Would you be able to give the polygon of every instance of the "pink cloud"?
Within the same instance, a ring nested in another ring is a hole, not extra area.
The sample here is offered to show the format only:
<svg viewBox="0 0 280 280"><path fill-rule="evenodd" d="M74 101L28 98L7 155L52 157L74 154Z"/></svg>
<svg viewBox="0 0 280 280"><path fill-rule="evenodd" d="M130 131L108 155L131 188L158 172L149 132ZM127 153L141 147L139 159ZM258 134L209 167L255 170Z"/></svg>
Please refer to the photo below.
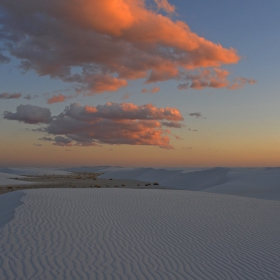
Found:
<svg viewBox="0 0 280 280"><path fill-rule="evenodd" d="M183 138L177 135L174 135L174 137L178 140L185 140Z"/></svg>
<svg viewBox="0 0 280 280"><path fill-rule="evenodd" d="M232 90L238 89L242 88L245 84L253 84L257 83L257 81L253 79L248 79L240 77L239 78L235 78L232 84L231 84L227 87Z"/></svg>
<svg viewBox="0 0 280 280"><path fill-rule="evenodd" d="M47 102L49 104L64 102L66 98L66 96L61 94L57 95L55 95L48 99Z"/></svg>
<svg viewBox="0 0 280 280"><path fill-rule="evenodd" d="M33 131L44 132L56 138L46 137L41 138L39 140L50 141L57 146L97 146L103 144L152 145L168 149L172 149L168 135L171 132L162 127L167 126L174 128L178 128L182 126L179 122L184 120L177 108L158 108L151 104L142 105L140 106L130 103L115 103L109 102L104 105L92 106L82 106L76 103L67 106L63 112L57 116L51 117L49 109L30 105L20 105L17 109L17 113L7 112L4 113L4 119L23 121L21 122L37 124L43 123L48 125Z"/></svg>
<svg viewBox="0 0 280 280"><path fill-rule="evenodd" d="M82 106L77 103L71 104L65 112L65 115L72 117L76 119L88 121L93 120L97 118L116 119L123 120L127 119L134 120L132 119L145 120L161 120L182 121L183 118L179 111L175 108L168 108L170 107L162 108L158 108L151 104L141 105L139 106L132 103L120 103L108 102L104 105L97 105L96 107L90 106Z"/></svg>
<svg viewBox="0 0 280 280"><path fill-rule="evenodd" d="M168 13L174 13L175 7L166 0L154 0L159 10L153 10L146 5L147 1L141 0L120 0L116 1L108 0L75 0L71 1L57 0L41 1L39 5L37 0L15 0L1 2L0 11L3 15L1 25L7 42L5 50L21 61L21 66L25 71L32 70L36 71L39 76L47 75L73 84L78 93L89 95L110 91L115 91L127 85L129 80L144 78L147 83L164 81L172 79L181 79L187 76L192 80L191 88L199 89L205 86L216 87L227 87L229 83L227 74L223 79L218 72L223 64L233 64L238 62L240 58L234 48L225 48L202 37L193 32L184 21L174 20L159 12L162 10ZM192 75L195 70L216 67L215 76L201 72L204 81Z"/></svg>
<svg viewBox="0 0 280 280"><path fill-rule="evenodd" d="M252 79L240 78L235 78L232 84L228 79L229 72L225 70L218 68L209 68L205 69L198 69L198 70L186 73L181 78L187 82L178 85L178 90L185 90L190 88L198 90L203 89L207 87L212 88L218 88L237 89L242 87L247 84L254 84L258 81Z"/></svg>
<svg viewBox="0 0 280 280"><path fill-rule="evenodd" d="M132 95L127 93L123 95L121 99L122 100L124 101L125 100L129 99L131 96Z"/></svg>
<svg viewBox="0 0 280 280"><path fill-rule="evenodd" d="M155 93L160 91L160 87L155 87L149 90L145 88L143 89L142 89L141 93Z"/></svg>
<svg viewBox="0 0 280 280"><path fill-rule="evenodd" d="M86 86L82 87L78 89L78 92L84 92L84 95L89 95L89 96L93 95L97 93L102 93L106 91L117 91L118 89L127 85L127 81L124 79L113 77L109 75L102 75L98 74L100 75L90 75L86 76L84 81L83 82Z"/></svg>
<svg viewBox="0 0 280 280"><path fill-rule="evenodd" d="M159 92L160 88L161 87L156 87L152 89L151 92L152 93L154 93Z"/></svg>
<svg viewBox="0 0 280 280"><path fill-rule="evenodd" d="M170 4L167 0L155 0L156 3L158 8L161 9L162 9L168 13L174 13L175 11L175 6Z"/></svg>

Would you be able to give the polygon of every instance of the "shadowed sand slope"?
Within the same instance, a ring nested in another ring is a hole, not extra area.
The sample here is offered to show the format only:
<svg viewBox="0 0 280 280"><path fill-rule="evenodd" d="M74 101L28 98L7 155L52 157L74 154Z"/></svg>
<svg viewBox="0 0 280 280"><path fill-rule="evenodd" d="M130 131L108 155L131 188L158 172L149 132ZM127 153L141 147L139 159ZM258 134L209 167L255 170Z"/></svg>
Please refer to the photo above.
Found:
<svg viewBox="0 0 280 280"><path fill-rule="evenodd" d="M0 264L0 279L206 279L280 279L280 202L207 193L165 190L99 189L40 189L23 191L26 195L21 200L25 203L16 209L15 218L0 229Z"/></svg>
<svg viewBox="0 0 280 280"><path fill-rule="evenodd" d="M25 193L21 191L17 191L17 192L6 194L0 196L0 228L10 221L13 220L15 213L15 209L23 203L21 200L21 199L25 194Z"/></svg>
<svg viewBox="0 0 280 280"><path fill-rule="evenodd" d="M262 199L276 200L280 201L280 168L257 168L247 169L233 169L228 172L227 176L227 180L224 184L212 186L202 191L208 192L215 193L236 195L248 197L252 197Z"/></svg>

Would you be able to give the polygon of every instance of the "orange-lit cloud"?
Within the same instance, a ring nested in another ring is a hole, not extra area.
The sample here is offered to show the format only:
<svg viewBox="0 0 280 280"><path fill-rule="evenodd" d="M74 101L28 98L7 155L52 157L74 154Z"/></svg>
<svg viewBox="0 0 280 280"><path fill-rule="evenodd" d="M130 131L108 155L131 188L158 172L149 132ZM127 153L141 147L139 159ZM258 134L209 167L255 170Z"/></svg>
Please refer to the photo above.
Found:
<svg viewBox="0 0 280 280"><path fill-rule="evenodd" d="M228 88L233 90L242 88L245 84L253 84L257 83L257 81L253 79L248 79L240 77L239 78L235 78L232 84L229 85Z"/></svg>
<svg viewBox="0 0 280 280"><path fill-rule="evenodd" d="M127 85L127 81L124 79L113 77L109 75L101 75L97 74L99 75L89 75L85 77L85 82L84 80L85 87L81 87L78 91L82 92L86 95L92 95L96 93L101 93L107 91L117 91L118 89Z"/></svg>
<svg viewBox="0 0 280 280"><path fill-rule="evenodd" d="M170 4L167 0L153 0L156 2L158 9L163 9L165 12L170 13L174 13L175 11L175 6Z"/></svg>
<svg viewBox="0 0 280 280"><path fill-rule="evenodd" d="M235 78L232 83L228 80L229 72L223 69L217 68L210 68L212 69L206 68L208 69L199 69L191 72L185 73L181 80L185 80L185 83L177 85L179 90L185 90L190 88L200 90L198 89L203 89L207 87L214 88L226 88L231 90L241 88L247 84L254 84L258 81L252 79L240 78Z"/></svg>
<svg viewBox="0 0 280 280"><path fill-rule="evenodd" d="M131 96L132 95L127 93L125 94L121 97L122 102L123 101L129 99Z"/></svg>
<svg viewBox="0 0 280 280"><path fill-rule="evenodd" d="M197 90L206 86L215 87L228 87L228 74L223 78L219 77L218 71L224 72L219 68L224 64L230 64L237 63L240 58L233 48L225 48L202 37L191 31L188 25L184 21L174 20L159 12L174 13L175 7L166 0L153 0L158 9L154 9L143 0L73 0L69 1L61 0L38 1L34 0L16 0L10 1L2 0L0 4L0 11L3 16L1 22L6 44L6 51L21 61L21 67L25 70L35 70L39 76L48 75L53 78L58 78L66 82L72 83L77 92L87 95L91 95L108 91L115 91L127 85L129 80L144 78L149 83L183 78L189 75L192 76L192 71L199 69L216 67L214 71L218 79L207 74L203 74L203 82L197 77L192 82L191 87Z"/></svg>
<svg viewBox="0 0 280 280"><path fill-rule="evenodd" d="M155 93L160 91L160 87L155 87L149 90L145 88L141 90L141 93Z"/></svg>
<svg viewBox="0 0 280 280"><path fill-rule="evenodd" d="M58 94L60 95L55 95L48 99L47 102L49 104L64 102L66 98L66 96L62 94Z"/></svg>
<svg viewBox="0 0 280 280"><path fill-rule="evenodd" d="M42 123L47 125L33 131L46 132L50 136L40 138L39 140L50 141L57 146L95 146L102 143L111 144L150 145L157 146L168 149L174 148L170 144L170 138L166 135L171 133L162 126L168 126L174 128L182 127L181 122L183 118L179 111L175 108L158 108L151 104L138 106L131 103L115 103L109 102L104 105L92 106L82 106L76 103L72 104L57 116L51 116L49 109L41 107L29 105L18 105L16 113L8 112L4 112L4 118L10 120L16 120L31 124L38 124Z"/></svg>
<svg viewBox="0 0 280 280"><path fill-rule="evenodd" d="M167 108L158 108L151 104L141 105L139 106L132 103L120 103L108 102L104 105L97 105L96 107L90 106L82 106L76 103L72 104L65 112L65 115L81 120L89 120L97 118L115 119L124 120L130 119L131 120L161 120L178 121L182 121L183 118L178 109L166 107Z"/></svg>
<svg viewBox="0 0 280 280"><path fill-rule="evenodd" d="M174 135L174 137L178 140L185 140L183 138L177 135Z"/></svg>
<svg viewBox="0 0 280 280"><path fill-rule="evenodd" d="M154 93L159 92L160 88L161 87L156 87L152 89L151 92L152 93Z"/></svg>

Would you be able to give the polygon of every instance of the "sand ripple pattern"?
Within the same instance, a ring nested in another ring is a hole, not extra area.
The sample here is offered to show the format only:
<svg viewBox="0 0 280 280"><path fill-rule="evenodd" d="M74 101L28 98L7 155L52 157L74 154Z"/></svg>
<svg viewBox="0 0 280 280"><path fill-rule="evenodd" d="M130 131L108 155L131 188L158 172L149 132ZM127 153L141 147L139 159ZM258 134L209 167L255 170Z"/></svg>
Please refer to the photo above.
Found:
<svg viewBox="0 0 280 280"><path fill-rule="evenodd" d="M280 202L197 192L160 190L102 189L42 189L24 191L27 195L22 198L23 204L16 209L15 218L0 230L0 279L129 279L280 279Z"/></svg>

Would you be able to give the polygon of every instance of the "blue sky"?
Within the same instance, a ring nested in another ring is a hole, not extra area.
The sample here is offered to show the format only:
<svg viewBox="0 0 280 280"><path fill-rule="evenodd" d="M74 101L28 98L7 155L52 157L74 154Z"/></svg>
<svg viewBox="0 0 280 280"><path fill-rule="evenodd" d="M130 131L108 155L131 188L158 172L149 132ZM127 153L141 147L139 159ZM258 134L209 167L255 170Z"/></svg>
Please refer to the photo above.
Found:
<svg viewBox="0 0 280 280"><path fill-rule="evenodd" d="M80 95L61 103L47 104L47 99L60 93L67 95L73 94L74 90L71 84L45 76L41 77L32 70L24 74L18 67L20 61L4 50L3 54L11 58L11 63L0 65L1 83L0 93L23 93L20 99L0 99L0 111L2 116L0 122L1 135L0 146L4 156L0 165L95 165L104 164L108 165L145 166L279 166L279 151L278 144L280 138L279 127L280 113L278 108L279 100L279 82L278 73L280 36L278 30L280 23L278 12L280 8L280 1L271 1L267 3L260 1L216 1L169 1L170 4L175 5L177 14L170 17L185 22L194 33L216 44L221 44L225 49L234 48L242 59L236 64L222 65L222 69L230 71L229 80L240 77L256 80L256 84L245 84L241 89L231 90L224 88L211 88L178 90L177 85L182 83L172 79L145 85L143 79L129 81L127 86L112 92L105 91L91 96ZM3 111L16 112L16 106L29 104L50 109L52 115L58 115L68 106L73 103L91 106L103 105L107 102L132 103L138 106L150 103L159 108L173 107L179 110L184 119L182 128L171 129L170 142L174 149L163 149L157 146L117 144L102 143L101 147L56 146L51 143L37 140L44 134L32 131L35 126L21 122L3 119ZM159 93L140 93L143 88L150 90L160 86ZM189 115L194 112L202 114L198 119ZM29 100L22 98L29 94L34 98ZM6 2L0 0L0 9ZM92 154L97 155L93 161ZM33 156L26 159L28 154ZM179 140L174 137L179 136Z"/></svg>

